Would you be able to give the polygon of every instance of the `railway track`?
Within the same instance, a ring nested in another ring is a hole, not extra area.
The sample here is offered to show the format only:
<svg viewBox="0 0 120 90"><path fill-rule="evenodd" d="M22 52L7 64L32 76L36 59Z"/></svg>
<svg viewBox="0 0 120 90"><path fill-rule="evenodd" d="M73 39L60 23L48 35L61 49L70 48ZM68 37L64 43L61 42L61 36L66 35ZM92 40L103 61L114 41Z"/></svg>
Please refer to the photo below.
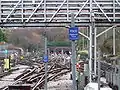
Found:
<svg viewBox="0 0 120 90"><path fill-rule="evenodd" d="M43 62L40 62L40 63L30 60L23 60L25 61L20 61L19 64L23 65L21 64L27 65L30 67L28 68L22 73L15 78L14 77L14 82L11 84L9 85L20 85L24 84L28 85L27 84L31 85L32 90L36 90L43 89L45 81L45 69L44 65L45 66ZM53 59L49 61L48 64L48 69L47 74L48 72L47 80L48 82L53 80L59 76L61 76L71 71L70 69L71 68L67 66L69 65L64 64L66 65L62 65L57 61L61 61L57 59ZM2 90L8 90L8 86L4 86L6 87L2 88ZM60 57L59 59L61 59ZM67 64L69 64L68 62Z"/></svg>

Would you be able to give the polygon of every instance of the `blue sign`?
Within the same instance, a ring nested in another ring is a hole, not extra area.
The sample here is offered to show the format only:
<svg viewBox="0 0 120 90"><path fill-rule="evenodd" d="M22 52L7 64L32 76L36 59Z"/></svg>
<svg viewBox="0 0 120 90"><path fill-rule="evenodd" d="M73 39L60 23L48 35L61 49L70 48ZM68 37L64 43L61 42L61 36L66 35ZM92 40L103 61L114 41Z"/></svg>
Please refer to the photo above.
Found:
<svg viewBox="0 0 120 90"><path fill-rule="evenodd" d="M44 63L48 62L48 56L46 55L44 55L43 62L46 62Z"/></svg>
<svg viewBox="0 0 120 90"><path fill-rule="evenodd" d="M79 27L70 27L69 30L69 40L78 40L79 39L78 28Z"/></svg>

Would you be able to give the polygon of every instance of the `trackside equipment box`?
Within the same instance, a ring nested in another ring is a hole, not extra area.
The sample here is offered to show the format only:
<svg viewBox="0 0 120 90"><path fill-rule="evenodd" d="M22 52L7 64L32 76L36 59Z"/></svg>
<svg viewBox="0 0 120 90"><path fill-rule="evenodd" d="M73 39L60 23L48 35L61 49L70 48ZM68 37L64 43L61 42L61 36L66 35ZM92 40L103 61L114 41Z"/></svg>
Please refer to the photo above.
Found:
<svg viewBox="0 0 120 90"><path fill-rule="evenodd" d="M8 86L8 90L31 90L31 86L29 85L15 85L11 86Z"/></svg>

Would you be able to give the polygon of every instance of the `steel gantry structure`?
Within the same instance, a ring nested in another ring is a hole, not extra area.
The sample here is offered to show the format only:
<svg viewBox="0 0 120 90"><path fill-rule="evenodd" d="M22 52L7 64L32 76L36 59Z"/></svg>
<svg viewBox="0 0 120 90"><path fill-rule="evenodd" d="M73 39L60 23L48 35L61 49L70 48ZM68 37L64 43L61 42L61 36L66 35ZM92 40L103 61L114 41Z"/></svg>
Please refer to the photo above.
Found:
<svg viewBox="0 0 120 90"><path fill-rule="evenodd" d="M90 77L90 81L92 81L91 78L92 70L93 70L96 75L96 38L97 38L106 32L112 29L113 29L113 53L115 56L115 27L120 26L120 0L0 0L0 27L44 27L46 24L48 28L49 27L65 27L71 24L71 13L74 13L75 25L81 27L89 27L89 36L86 35L80 32L80 34L87 38L90 42L90 47L89 52L90 54L89 63L90 71L89 69ZM102 32L96 35L97 27L108 27L108 29L107 29ZM92 69L90 68L92 67L91 62L94 61L94 70Z"/></svg>
<svg viewBox="0 0 120 90"><path fill-rule="evenodd" d="M71 13L72 11L75 15L75 21L76 25L81 26L87 26L90 24L91 20L91 15L94 14L94 17L96 21L96 25L100 26L104 25L103 26L107 25L108 26L110 25L111 27L111 23L116 23L120 21L120 17L119 19L120 13L120 0L0 0L0 25L4 27L6 26L10 26L12 27L14 26L19 27L24 26L28 27L33 26L33 27L38 26L44 26L44 23L49 23L48 27L49 26L63 26L68 25L71 21Z"/></svg>

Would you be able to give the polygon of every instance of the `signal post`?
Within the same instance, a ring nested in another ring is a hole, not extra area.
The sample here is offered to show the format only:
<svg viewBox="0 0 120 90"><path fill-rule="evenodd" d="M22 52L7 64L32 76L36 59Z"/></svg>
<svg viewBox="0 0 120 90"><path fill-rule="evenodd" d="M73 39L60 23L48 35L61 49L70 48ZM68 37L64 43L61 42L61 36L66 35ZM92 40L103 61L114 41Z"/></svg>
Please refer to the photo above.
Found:
<svg viewBox="0 0 120 90"><path fill-rule="evenodd" d="M75 44L75 40L78 40L79 39L78 28L79 27L75 27L75 25L74 20L75 22L74 18L74 14L72 12L71 17L71 27L69 29L69 40L71 40L72 48L72 61L71 59L72 67L72 72L73 86L73 90L77 90L76 79L76 66L75 68L76 60L76 51L75 46L76 48Z"/></svg>

